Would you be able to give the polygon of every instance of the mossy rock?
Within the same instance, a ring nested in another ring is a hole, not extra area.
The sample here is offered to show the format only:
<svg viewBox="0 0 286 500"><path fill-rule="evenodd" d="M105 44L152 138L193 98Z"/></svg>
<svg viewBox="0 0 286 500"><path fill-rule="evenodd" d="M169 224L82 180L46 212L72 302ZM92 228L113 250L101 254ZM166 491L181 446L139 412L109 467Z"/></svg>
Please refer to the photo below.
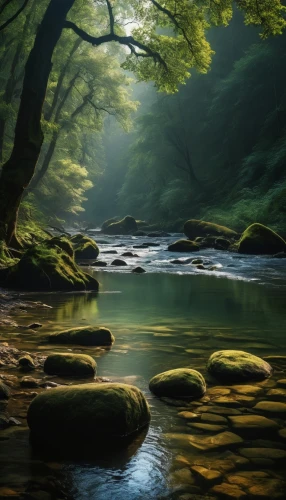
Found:
<svg viewBox="0 0 286 500"><path fill-rule="evenodd" d="M189 239L195 239L196 237L219 236L229 239L237 239L239 235L234 231L224 226L219 225L212 223L199 220L192 219L185 222L184 227L184 232Z"/></svg>
<svg viewBox="0 0 286 500"><path fill-rule="evenodd" d="M44 364L44 370L48 375L69 376L89 377L96 375L96 362L91 356L83 354L61 353L57 354L53 354L48 356Z"/></svg>
<svg viewBox="0 0 286 500"><path fill-rule="evenodd" d="M86 384L55 388L40 394L33 399L28 410L27 418L28 424L33 434L45 439L61 439L68 438L74 440L81 440L84 436L90 439L107 440L126 437L137 432L148 424L150 420L150 412L148 404L142 392L136 387L129 385L113 383L99 383L97 384Z"/></svg>
<svg viewBox="0 0 286 500"><path fill-rule="evenodd" d="M36 367L34 362L31 356L27 354L22 356L21 356L18 361L18 366L24 371L31 371L35 369Z"/></svg>
<svg viewBox="0 0 286 500"><path fill-rule="evenodd" d="M1 279L4 286L20 289L33 290L98 290L98 281L91 276L81 271L70 254L70 247L67 246L69 253L59 245L59 238L56 241L48 240L29 249L25 253L18 263L14 266L10 267L3 275L1 272ZM65 240L62 245L67 245Z"/></svg>
<svg viewBox="0 0 286 500"><path fill-rule="evenodd" d="M115 235L126 235L135 233L138 229L136 221L133 217L129 216L125 216L122 220L115 222L111 223L109 226L105 227L104 231L106 234Z"/></svg>
<svg viewBox="0 0 286 500"><path fill-rule="evenodd" d="M111 218L103 222L102 226L101 227L101 231L104 232L107 227L113 223L118 222L120 219L120 217L118 216Z"/></svg>
<svg viewBox="0 0 286 500"><path fill-rule="evenodd" d="M272 372L272 368L267 362L260 358L247 352L234 350L223 350L215 352L211 355L208 361L207 366L208 371L216 378L226 383L233 382L257 380L262 380L269 377Z"/></svg>
<svg viewBox="0 0 286 500"><path fill-rule="evenodd" d="M70 241L73 245L74 250L76 259L95 259L98 257L99 253L99 249L95 241L89 237L83 235L79 233L79 234L73 236Z"/></svg>
<svg viewBox="0 0 286 500"><path fill-rule="evenodd" d="M115 339L110 330L103 327L86 326L84 327L74 328L66 330L53 334L49 335L49 342L59 344L70 344L86 346L109 346L113 343Z"/></svg>
<svg viewBox="0 0 286 500"><path fill-rule="evenodd" d="M198 251L201 247L196 243L190 240L186 240L182 239L175 242L168 246L168 250L174 252L191 252Z"/></svg>
<svg viewBox="0 0 286 500"><path fill-rule="evenodd" d="M45 245L48 247L53 248L57 246L63 250L65 252L71 257L72 257L73 259L74 255L73 247L71 243L67 238L63 237L56 236L50 240L45 240Z"/></svg>
<svg viewBox="0 0 286 500"><path fill-rule="evenodd" d="M269 228L263 225L258 223L254 223L245 230L240 239L238 243L238 252L245 254L275 254L279 252L286 252L286 243L277 233L273 231Z"/></svg>
<svg viewBox="0 0 286 500"><path fill-rule="evenodd" d="M160 397L183 398L181 397L192 398L199 398L203 396L206 391L206 386L204 378L198 371L186 368L180 368L167 371L154 376L150 381L149 386L150 390L156 395Z"/></svg>

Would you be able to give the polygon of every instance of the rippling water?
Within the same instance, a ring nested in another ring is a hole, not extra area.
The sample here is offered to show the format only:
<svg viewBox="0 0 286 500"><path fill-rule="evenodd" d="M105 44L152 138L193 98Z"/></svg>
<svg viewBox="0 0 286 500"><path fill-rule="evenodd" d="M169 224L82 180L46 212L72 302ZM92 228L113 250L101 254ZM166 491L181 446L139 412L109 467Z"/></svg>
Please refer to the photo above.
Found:
<svg viewBox="0 0 286 500"><path fill-rule="evenodd" d="M164 250L168 240L160 241L160 250L133 250L141 254L140 263L149 272L140 276L127 272L139 259L124 258L130 266L122 272L109 272L90 269L100 282L100 293L37 294L37 300L41 300L53 307L47 310L24 312L18 318L18 323L25 325L33 321L40 321L44 326L36 332L13 328L1 328L0 339L25 350L45 353L67 350L46 344L47 334L64 328L88 324L103 325L110 328L117 339L111 350L91 348L70 348L76 352L86 352L95 357L98 365L98 375L117 381L134 384L143 390L151 406L152 420L148 433L144 441L140 443L140 437L122 453L102 457L99 461L72 461L61 465L62 477L74 499L109 500L123 499L132 500L168 498L174 458L184 450L178 443L175 447L165 436L175 432L191 432L187 425L178 421L176 408L169 406L153 397L148 390L148 382L153 375L165 370L180 367L192 367L205 373L205 364L210 354L219 349L242 349L261 356L267 355L286 354L286 327L285 304L286 294L285 261L267 258L245 257L209 250L199 253L205 258L222 265L220 270L212 272L199 271L191 265L172 266L169 261L183 255L171 254ZM17 436L11 439L8 445L0 450L0 462L4 463L7 452L15 446L14 457L8 460L10 473L19 467L19 455L30 456L27 428L21 441ZM132 239L127 243L125 237L125 246L119 254L131 249ZM110 262L114 255L102 254L101 258ZM23 475L34 478L31 466ZM110 249L115 240L104 248ZM18 460L18 465L13 467L13 461Z"/></svg>

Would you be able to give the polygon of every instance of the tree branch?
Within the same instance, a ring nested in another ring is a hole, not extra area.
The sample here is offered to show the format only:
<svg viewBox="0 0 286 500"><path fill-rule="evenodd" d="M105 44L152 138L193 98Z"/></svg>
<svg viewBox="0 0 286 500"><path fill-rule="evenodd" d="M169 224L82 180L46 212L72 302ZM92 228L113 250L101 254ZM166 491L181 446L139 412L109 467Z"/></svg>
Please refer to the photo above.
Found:
<svg viewBox="0 0 286 500"><path fill-rule="evenodd" d="M27 5L29 1L30 0L24 0L24 1L23 5L19 8L17 12L5 22L1 25L0 26L0 31L4 30L7 26L13 22L21 13L25 8ZM6 6L4 3L4 6L3 11ZM11 1L7 2L10 3L10 2ZM3 8L3 5L2 6Z"/></svg>
<svg viewBox="0 0 286 500"><path fill-rule="evenodd" d="M112 4L111 6L110 0L106 0L110 21L110 33L113 34L114 34L114 30L115 20L114 18Z"/></svg>
<svg viewBox="0 0 286 500"><path fill-rule="evenodd" d="M79 36L85 41L92 44L94 46L98 46L105 43L112 42L116 42L122 45L127 45L135 56L154 58L153 59L155 63L160 63L167 71L167 65L158 52L154 51L146 45L136 40L131 36L120 36L113 33L110 33L106 35L95 37L87 33L76 25L76 24L70 21L66 21L63 28L71 29ZM134 47L136 47L143 51L143 53L137 53Z"/></svg>

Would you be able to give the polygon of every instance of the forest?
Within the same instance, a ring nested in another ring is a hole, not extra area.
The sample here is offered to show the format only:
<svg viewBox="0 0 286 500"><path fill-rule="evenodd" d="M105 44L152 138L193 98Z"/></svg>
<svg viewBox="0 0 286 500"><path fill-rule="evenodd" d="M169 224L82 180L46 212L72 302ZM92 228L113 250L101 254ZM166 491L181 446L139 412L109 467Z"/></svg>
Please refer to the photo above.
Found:
<svg viewBox="0 0 286 500"><path fill-rule="evenodd" d="M286 3L282 0L27 0L0 0L0 499L26 500L283 500L286 495L286 316L286 134Z"/></svg>

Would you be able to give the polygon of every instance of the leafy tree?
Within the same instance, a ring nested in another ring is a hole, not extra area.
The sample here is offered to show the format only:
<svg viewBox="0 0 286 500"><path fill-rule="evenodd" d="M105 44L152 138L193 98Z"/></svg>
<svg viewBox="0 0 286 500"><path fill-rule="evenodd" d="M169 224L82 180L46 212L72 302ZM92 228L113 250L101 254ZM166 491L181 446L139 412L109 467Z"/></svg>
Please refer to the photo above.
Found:
<svg viewBox="0 0 286 500"><path fill-rule="evenodd" d="M207 72L211 61L212 51L206 37L206 31L211 25L228 24L232 16L233 5L231 0L219 2L179 0L166 0L162 3L152 0L146 3L138 0L129 0L127 6L131 9L136 26L128 36L124 32L122 9L125 3L98 0L96 4L103 12L103 16L100 20L101 34L98 34L99 27L95 21L94 33L89 33L75 23L81 7L86 9L86 3L92 10L93 4L79 0L51 0L35 37L34 45L26 63L21 100L16 124L14 145L10 158L3 166L0 181L0 235L10 244L16 238L15 234L17 215L23 192L29 184L34 173L43 141L43 134L41 126L41 114L51 68L52 55L64 29L71 29L84 40L97 47L105 43L114 42L126 46L130 53L123 64L124 68L134 72L140 81L153 80L160 90L172 92L176 91L178 84L184 82L189 74L189 68L194 67L200 72ZM281 33L286 24L283 15L285 9L279 0L238 0L237 5L245 11L246 24L262 24L262 37ZM0 31L17 17L29 2L25 0L22 6L10 17L0 25ZM0 7L0 15L7 7L13 7L13 0L4 0ZM106 15L107 34L102 22ZM163 28L167 34L157 32L158 27Z"/></svg>

